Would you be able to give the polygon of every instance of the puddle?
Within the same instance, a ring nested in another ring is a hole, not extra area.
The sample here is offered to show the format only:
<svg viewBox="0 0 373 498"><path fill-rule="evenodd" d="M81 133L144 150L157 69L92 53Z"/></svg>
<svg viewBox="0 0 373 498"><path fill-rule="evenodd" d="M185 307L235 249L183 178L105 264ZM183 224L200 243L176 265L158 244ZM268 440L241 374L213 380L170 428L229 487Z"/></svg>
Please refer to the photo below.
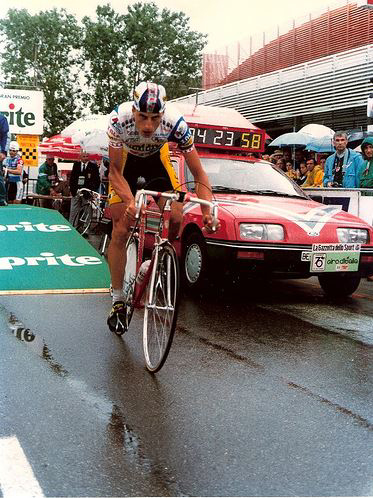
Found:
<svg viewBox="0 0 373 498"><path fill-rule="evenodd" d="M35 334L20 321L12 312L9 312L0 304L0 312L9 330L15 337L46 362L51 370L59 376L65 378L69 387L79 395L79 399L95 412L97 418L106 424L106 430L111 444L120 449L125 460L124 465L129 463L135 466L149 481L151 488L160 491L156 495L175 496L180 494L174 479L169 473L167 466L160 464L154 464L150 459L146 457L145 450L140 438L136 433L125 421L124 415L119 406L104 396L92 390L85 382L71 376L67 370L55 360L43 337ZM0 498L2 494L0 489Z"/></svg>

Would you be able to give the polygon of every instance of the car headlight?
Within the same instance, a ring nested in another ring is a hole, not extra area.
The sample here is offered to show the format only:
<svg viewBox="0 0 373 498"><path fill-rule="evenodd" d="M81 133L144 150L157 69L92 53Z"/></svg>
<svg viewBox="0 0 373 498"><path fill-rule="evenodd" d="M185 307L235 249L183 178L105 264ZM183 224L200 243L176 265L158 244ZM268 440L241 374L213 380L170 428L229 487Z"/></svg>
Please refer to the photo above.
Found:
<svg viewBox="0 0 373 498"><path fill-rule="evenodd" d="M364 244L368 242L368 230L364 229L350 228L338 228L337 231L338 241L344 243L359 243Z"/></svg>
<svg viewBox="0 0 373 498"><path fill-rule="evenodd" d="M245 223L240 223L240 237L244 239L259 240L284 240L284 230L281 225L273 224L246 223Z"/></svg>

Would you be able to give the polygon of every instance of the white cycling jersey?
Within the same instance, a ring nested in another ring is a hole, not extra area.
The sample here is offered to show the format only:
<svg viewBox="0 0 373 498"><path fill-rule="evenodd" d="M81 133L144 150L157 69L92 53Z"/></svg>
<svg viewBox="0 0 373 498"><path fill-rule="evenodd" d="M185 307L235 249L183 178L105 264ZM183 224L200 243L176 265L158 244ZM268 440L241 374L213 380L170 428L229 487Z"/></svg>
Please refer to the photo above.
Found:
<svg viewBox="0 0 373 498"><path fill-rule="evenodd" d="M110 115L108 128L109 146L116 148L120 147L124 147L132 154L141 157L146 157L158 152L166 142L176 142L181 151L188 152L193 149L193 137L188 125L179 111L171 104L167 104L159 126L155 131L152 137L147 138L140 135L135 126L135 122L132 111L133 102L125 102L114 109Z"/></svg>

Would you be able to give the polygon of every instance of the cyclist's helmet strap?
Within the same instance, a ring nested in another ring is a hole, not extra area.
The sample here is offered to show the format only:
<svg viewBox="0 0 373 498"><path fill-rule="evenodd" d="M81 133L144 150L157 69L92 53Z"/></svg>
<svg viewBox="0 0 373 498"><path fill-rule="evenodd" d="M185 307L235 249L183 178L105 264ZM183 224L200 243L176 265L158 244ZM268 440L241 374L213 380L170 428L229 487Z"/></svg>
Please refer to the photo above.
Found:
<svg viewBox="0 0 373 498"><path fill-rule="evenodd" d="M134 93L134 99L133 104L136 110L141 112L152 113L160 113L164 111L166 99L166 92L164 87L155 83L149 82L142 82L135 88Z"/></svg>

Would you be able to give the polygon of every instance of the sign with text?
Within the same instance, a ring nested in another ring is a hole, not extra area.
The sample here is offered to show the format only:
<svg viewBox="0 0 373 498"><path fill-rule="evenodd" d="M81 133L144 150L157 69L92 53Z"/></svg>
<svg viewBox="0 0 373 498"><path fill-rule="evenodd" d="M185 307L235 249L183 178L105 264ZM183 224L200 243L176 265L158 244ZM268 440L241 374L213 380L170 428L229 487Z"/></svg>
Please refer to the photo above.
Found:
<svg viewBox="0 0 373 498"><path fill-rule="evenodd" d="M43 92L39 91L8 89L0 89L0 113L7 117L10 132L19 135L42 135L43 131Z"/></svg>
<svg viewBox="0 0 373 498"><path fill-rule="evenodd" d="M19 204L0 208L0 294L80 293L95 292L108 292L110 281L108 266L104 258L97 253L90 243L79 234L58 211Z"/></svg>
<svg viewBox="0 0 373 498"><path fill-rule="evenodd" d="M39 136L35 135L17 135L17 141L20 147L20 152L19 152L21 156L25 166L38 167L38 156Z"/></svg>
<svg viewBox="0 0 373 498"><path fill-rule="evenodd" d="M357 243L334 243L332 244L313 244L311 256L311 264L310 268L312 272L335 272L358 271L360 255L361 244Z"/></svg>

